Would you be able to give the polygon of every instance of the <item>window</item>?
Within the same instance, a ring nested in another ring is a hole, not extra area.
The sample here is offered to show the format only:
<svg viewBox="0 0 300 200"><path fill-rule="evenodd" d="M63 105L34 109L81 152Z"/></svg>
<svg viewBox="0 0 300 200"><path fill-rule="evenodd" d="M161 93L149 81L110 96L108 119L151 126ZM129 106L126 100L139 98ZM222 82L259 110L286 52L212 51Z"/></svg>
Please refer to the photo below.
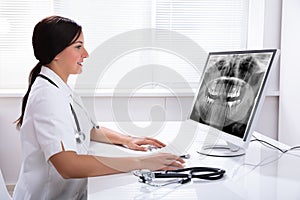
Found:
<svg viewBox="0 0 300 200"><path fill-rule="evenodd" d="M214 51L222 51L231 50L246 49L249 6L249 0L230 0L232 1L216 0L157 0L155 10L155 27L161 29L168 29L177 32L186 36L202 47L205 52ZM167 57L162 54L161 56L157 55L155 57L165 61L163 62L168 66L172 66L172 68L181 74L188 81L192 88L198 86L199 81L202 68L195 68L198 66L192 66L188 63L182 61L180 62L172 56ZM190 52L195 56L203 57L202 67L203 66L207 55L202 55L201 52ZM177 84L173 82L164 84Z"/></svg>
<svg viewBox="0 0 300 200"><path fill-rule="evenodd" d="M194 41L206 51L237 49L246 49L248 12L248 0L233 0L229 1L217 0L133 0L126 1L118 0L105 1L91 0L82 1L66 0L2 0L0 6L0 23L1 27L0 34L0 88L10 89L17 88L26 88L28 75L31 69L37 62L33 55L31 44L32 31L35 24L45 16L55 14L70 17L82 25L85 37L86 47L90 53L107 40L119 34L136 29L152 28L167 29L185 35ZM199 72L188 64L185 60L169 52L146 48L123 55L117 60L112 63L107 73L103 77L98 87L113 88L124 75L136 67L147 65L154 65L153 69L149 71L152 82L175 85L181 87L181 81L169 79L166 83L159 70L155 66L161 65L177 72L194 87L199 80ZM140 77L149 76L149 72ZM76 75L71 82L76 80ZM123 87L132 87L128 85Z"/></svg>
<svg viewBox="0 0 300 200"><path fill-rule="evenodd" d="M7 88L11 89L16 88L23 88L27 87L28 81L28 76L31 69L37 62L34 57L31 45L32 30L37 22L46 15L50 15L52 8L51 1L47 0L1 0L0 7L0 83L0 88Z"/></svg>

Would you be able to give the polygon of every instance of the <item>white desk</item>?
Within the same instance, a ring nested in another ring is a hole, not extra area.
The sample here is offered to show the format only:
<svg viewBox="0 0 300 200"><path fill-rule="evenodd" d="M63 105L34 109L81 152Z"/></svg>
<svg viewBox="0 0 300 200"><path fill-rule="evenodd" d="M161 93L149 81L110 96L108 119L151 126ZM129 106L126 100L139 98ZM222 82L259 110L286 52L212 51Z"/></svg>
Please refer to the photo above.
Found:
<svg viewBox="0 0 300 200"><path fill-rule="evenodd" d="M238 199L247 199L251 200L262 199L270 200L295 199L300 199L300 150L292 151L283 155L279 151L268 148L257 142L251 142L245 156L230 158L221 158L202 156L195 151L200 148L205 134L200 131L195 137L187 132L183 134L177 130L183 125L178 122L167 122L158 135L153 135L171 146L167 149L174 152L183 151L190 153L192 157L186 161L186 167L199 166L209 166L222 168L226 170L226 175L222 180L212 181L194 180L190 183L182 185L174 184L158 188L146 185L138 182L138 178L130 173L127 173L90 178L88 180L88 199L112 199L123 200L132 199L136 200L159 199L204 199L206 200L219 199L233 200ZM133 152L127 149L111 145L92 142L90 146L90 153L95 155L118 156L148 154L141 152ZM282 148L287 148L289 147L277 142L258 133L253 133L256 137L263 139ZM112 123L105 123L106 126L117 130L116 124ZM181 138L186 138L194 143L190 145ZM122 123L121 128L126 126L126 123ZM179 145L180 143L184 143L185 147ZM180 142L176 144L175 140Z"/></svg>

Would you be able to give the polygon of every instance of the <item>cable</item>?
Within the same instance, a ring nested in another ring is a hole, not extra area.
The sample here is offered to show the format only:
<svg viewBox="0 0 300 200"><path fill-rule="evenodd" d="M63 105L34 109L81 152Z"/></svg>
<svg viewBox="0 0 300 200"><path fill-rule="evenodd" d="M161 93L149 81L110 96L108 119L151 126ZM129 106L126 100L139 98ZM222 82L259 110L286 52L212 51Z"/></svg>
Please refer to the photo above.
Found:
<svg viewBox="0 0 300 200"><path fill-rule="evenodd" d="M263 145L269 148L272 147L277 150L283 153L286 153L292 150L295 150L299 149L300 151L300 146L296 146L292 147L289 149L282 149L268 142L257 138L253 135L254 138L256 138L249 141L252 142L257 141L259 142Z"/></svg>
<svg viewBox="0 0 300 200"><path fill-rule="evenodd" d="M276 146L266 141L259 139L253 135L254 139L250 140L250 142L258 141L259 142L264 146L268 148L276 149L277 150L281 152L281 153L278 157L278 153L276 158L272 159L275 156L273 155L269 156L265 158L258 163L257 164L245 163L241 165L235 170L234 174L237 174L239 170L242 166L252 166L253 168L245 174L245 175L251 172L257 168L258 167L260 167L265 166L277 161L286 153L292 150L298 149L299 150L300 150L300 146L295 146L288 149L283 149Z"/></svg>

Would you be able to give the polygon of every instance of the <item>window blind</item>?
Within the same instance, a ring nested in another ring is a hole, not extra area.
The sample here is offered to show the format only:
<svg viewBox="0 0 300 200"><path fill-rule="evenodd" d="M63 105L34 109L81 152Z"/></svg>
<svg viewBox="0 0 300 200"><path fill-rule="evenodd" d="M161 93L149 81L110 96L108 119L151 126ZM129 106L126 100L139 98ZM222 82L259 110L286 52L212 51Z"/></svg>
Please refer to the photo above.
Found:
<svg viewBox="0 0 300 200"><path fill-rule="evenodd" d="M101 44L114 36L133 30L147 28L165 29L175 31L190 38L207 51L237 49L246 48L248 12L248 0L232 0L228 1L218 0L132 0L125 1L119 0L88 0L84 1L66 0L2 0L0 6L0 88L26 88L28 75L31 69L37 62L34 57L31 43L32 31L35 24L44 17L54 14L65 16L74 20L83 26L86 47L90 54ZM199 80L199 72L178 56L162 51L142 49L121 57L111 65L100 81L99 87L114 88L120 79L136 67L151 64L163 65L183 76L186 82L196 85ZM154 67L151 73L153 83L165 83L159 70ZM171 79L165 84L181 85L180 81ZM76 76L71 79L71 83L76 82Z"/></svg>
<svg viewBox="0 0 300 200"><path fill-rule="evenodd" d="M0 23L1 27L0 32L0 88L10 89L17 88L26 88L28 83L27 79L31 69L37 62L33 54L31 42L32 32L35 24L43 18L49 15L60 15L71 18L80 24L83 28L85 39L85 45L89 53L90 53L105 41L119 34L135 29L150 28L151 24L152 0L127 0L129 1L115 0L106 1L104 0L86 0L84 1L74 0L4 0L0 4ZM113 87L120 77L133 67L132 62L122 63L117 63L110 68L112 68L101 81L101 86L106 87ZM141 54L135 54L129 60L140 60ZM70 84L75 84L76 76L70 79ZM138 61L133 65L139 65Z"/></svg>
<svg viewBox="0 0 300 200"><path fill-rule="evenodd" d="M196 0L156 0L155 7L155 27L161 29L167 29L177 32L186 36L202 47L205 52L216 51L238 50L246 48L247 36L249 5L249 0ZM182 75L187 82L193 87L197 87L200 77L202 69L196 69L189 64L183 61L179 62L179 57L169 55L169 59L166 55L159 55L154 56ZM202 56L204 60L207 58L200 54L202 53L190 52L195 56ZM160 77L159 72L156 72L155 77ZM174 83L164 83L168 85L177 84L173 82Z"/></svg>
<svg viewBox="0 0 300 200"><path fill-rule="evenodd" d="M47 0L1 0L0 7L0 78L0 88L10 89L15 88L23 88L27 87L28 81L28 76L31 69L37 62L34 57L31 42L32 32L35 24L42 18L50 14L51 12L51 1Z"/></svg>
<svg viewBox="0 0 300 200"><path fill-rule="evenodd" d="M90 54L108 40L126 32L133 30L147 28L151 27L151 22L152 0L129 0L125 1L119 0L112 0L108 1L102 0L89 0L81 1L67 0L60 1L58 0L54 0L54 10L56 14L62 15L73 19L81 25L82 25L85 39L85 44L86 48ZM115 88L121 79L132 69L143 64L145 59L144 52L142 51L125 56L121 56L119 59L112 63L104 73L99 74L97 86L99 88ZM77 81L76 76L73 76L69 82L72 86L76 84L76 88L89 88L94 86L93 80L91 83L89 79ZM93 73L93 69L102 68L107 66L100 66L97 64L89 68L88 72L85 71L85 66L83 66L83 73ZM100 63L101 59L106 59L99 57L91 57L88 59L96 59L96 63ZM123 43L121 42L114 47L115 49L122 48ZM130 84L122 84L122 87L126 88L130 87Z"/></svg>

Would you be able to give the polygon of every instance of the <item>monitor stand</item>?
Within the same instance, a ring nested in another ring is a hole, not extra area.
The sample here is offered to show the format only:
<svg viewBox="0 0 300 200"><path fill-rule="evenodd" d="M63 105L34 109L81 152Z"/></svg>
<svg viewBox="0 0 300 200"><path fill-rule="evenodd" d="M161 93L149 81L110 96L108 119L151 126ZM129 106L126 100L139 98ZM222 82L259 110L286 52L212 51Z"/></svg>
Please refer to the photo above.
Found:
<svg viewBox="0 0 300 200"><path fill-rule="evenodd" d="M200 150L196 151L200 154L209 156L220 157L232 157L241 156L245 155L245 151L244 149L233 144L229 142L225 142L228 144L220 145L207 145L203 146Z"/></svg>

